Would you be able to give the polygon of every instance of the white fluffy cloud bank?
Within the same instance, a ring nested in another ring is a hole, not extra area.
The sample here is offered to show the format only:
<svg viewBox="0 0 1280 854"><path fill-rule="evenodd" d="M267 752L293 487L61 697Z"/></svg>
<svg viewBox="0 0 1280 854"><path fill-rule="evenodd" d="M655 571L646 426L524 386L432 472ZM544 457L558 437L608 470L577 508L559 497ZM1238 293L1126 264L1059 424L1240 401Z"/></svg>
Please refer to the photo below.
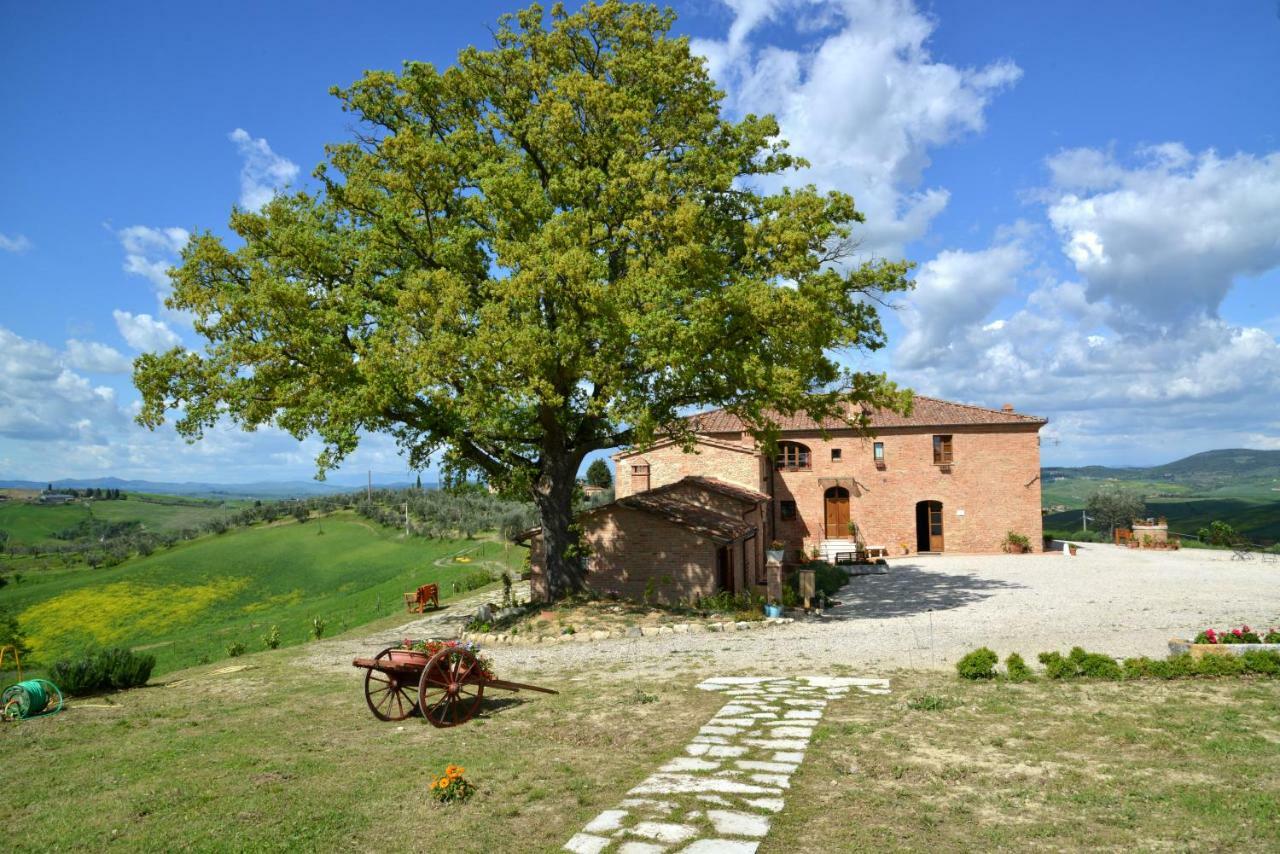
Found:
<svg viewBox="0 0 1280 854"><path fill-rule="evenodd" d="M1259 156L1241 153L1223 157L1212 150L1194 154L1176 142L1140 150L1136 166L1122 166L1108 153L1090 149L1067 150L1048 160L1054 182L1047 214L1073 266L1088 282L1091 299L1105 298L1164 324L1194 314L1214 315L1238 277L1258 275L1280 265L1280 152Z"/></svg>
<svg viewBox="0 0 1280 854"><path fill-rule="evenodd" d="M1047 435L1064 443L1061 459L1153 462L1217 446L1267 446L1263 438L1280 432L1280 342L1270 330L1218 316L1223 300L1241 279L1280 268L1280 154L1221 156L1211 150L1197 154L1176 143L1139 150L1134 166L1121 164L1111 153L1090 149L1067 150L1047 160L1053 183L1041 196L1053 240L1048 252L1061 251L1080 278L1069 282L1035 268L1025 248L1008 242L977 252L945 251L920 267L918 287L901 316L905 332L892 357L905 380L923 391L988 404L1006 400L1053 419ZM1017 278L1033 279L1019 290Z"/></svg>
<svg viewBox="0 0 1280 854"><path fill-rule="evenodd" d="M114 310L113 315L119 332L133 349L148 352L167 350L181 343L181 338L162 321L158 320L147 314L135 314L121 310Z"/></svg>
<svg viewBox="0 0 1280 854"><path fill-rule="evenodd" d="M734 10L734 20L724 40L694 40L693 50L707 57L712 74L728 95L727 104L733 112L774 113L792 150L812 164L800 178L824 188L850 191L869 221L859 235L867 253L897 256L905 243L923 236L933 218L945 208L949 197L946 188L922 186L931 149L985 128L985 111L993 96L1017 81L1022 71L1010 60L998 60L980 68L960 68L934 60L926 45L937 24L905 0L724 0ZM766 23L790 27L805 38L806 47L792 50L768 43L760 33Z"/></svg>
<svg viewBox="0 0 1280 854"><path fill-rule="evenodd" d="M245 130L238 128L229 134L229 139L235 144L243 162L240 177L240 204L245 208L256 211L269 202L276 192L290 184L298 176L299 168L295 163L273 151L265 138L254 138Z"/></svg>

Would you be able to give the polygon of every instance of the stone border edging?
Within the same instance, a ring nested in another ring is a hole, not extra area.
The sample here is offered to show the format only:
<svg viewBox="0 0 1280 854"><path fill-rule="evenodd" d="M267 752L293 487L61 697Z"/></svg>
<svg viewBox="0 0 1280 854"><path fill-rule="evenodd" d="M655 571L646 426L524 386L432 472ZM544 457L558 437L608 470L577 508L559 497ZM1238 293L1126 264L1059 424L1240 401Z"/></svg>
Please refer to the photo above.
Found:
<svg viewBox="0 0 1280 854"><path fill-rule="evenodd" d="M754 621L700 622L669 624L657 626L631 627L626 629L582 631L569 634L542 636L463 632L459 638L482 645L527 645L594 642L615 639L665 636L717 632L743 631L793 623L795 618L781 617Z"/></svg>

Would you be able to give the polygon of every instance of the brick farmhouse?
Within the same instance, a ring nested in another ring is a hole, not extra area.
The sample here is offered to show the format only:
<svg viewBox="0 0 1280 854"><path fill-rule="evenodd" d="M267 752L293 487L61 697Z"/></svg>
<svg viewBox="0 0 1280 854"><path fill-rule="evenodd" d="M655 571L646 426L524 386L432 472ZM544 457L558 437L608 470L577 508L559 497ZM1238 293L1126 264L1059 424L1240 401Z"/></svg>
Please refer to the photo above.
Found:
<svg viewBox="0 0 1280 854"><path fill-rule="evenodd" d="M917 395L909 416L881 410L868 412L868 433L837 419L819 425L805 415L777 416L782 431L775 456L765 456L738 417L719 409L691 416L697 439L693 453L671 440L614 454L616 499L577 517L588 549L587 580L593 591L679 602L725 590L764 592L766 548L778 540L790 561L816 553L830 560L860 551L891 556L940 552L1000 552L1008 531L1025 536L1038 551L1042 540L1039 432L1047 420L1014 412L1010 405L994 410ZM540 535L529 531L534 596L545 597Z"/></svg>

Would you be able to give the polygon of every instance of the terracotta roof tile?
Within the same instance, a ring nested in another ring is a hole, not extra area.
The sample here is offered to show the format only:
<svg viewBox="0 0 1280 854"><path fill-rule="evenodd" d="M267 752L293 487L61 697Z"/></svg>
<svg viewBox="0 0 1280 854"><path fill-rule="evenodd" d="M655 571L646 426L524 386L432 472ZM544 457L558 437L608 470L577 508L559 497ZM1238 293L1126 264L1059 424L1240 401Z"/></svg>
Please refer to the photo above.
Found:
<svg viewBox="0 0 1280 854"><path fill-rule="evenodd" d="M913 411L908 417L883 409L870 411L869 428L954 426L963 425L1046 424L1048 419L1009 411L990 409L915 394ZM745 428L742 420L737 416L720 409L689 416L695 430L705 433L741 432ZM792 415L774 414L783 431L801 431L845 429L850 425L836 418L826 419L821 425L803 412Z"/></svg>
<svg viewBox="0 0 1280 854"><path fill-rule="evenodd" d="M769 500L769 495L735 484L723 481L713 477L694 475L688 475L673 483L651 489L649 493L659 493L671 491L683 484L695 484L750 504Z"/></svg>
<svg viewBox="0 0 1280 854"><path fill-rule="evenodd" d="M644 492L622 498L616 501L617 505L652 513L688 529L705 535L718 542L730 542L752 532L755 527L745 522L701 507L690 503Z"/></svg>

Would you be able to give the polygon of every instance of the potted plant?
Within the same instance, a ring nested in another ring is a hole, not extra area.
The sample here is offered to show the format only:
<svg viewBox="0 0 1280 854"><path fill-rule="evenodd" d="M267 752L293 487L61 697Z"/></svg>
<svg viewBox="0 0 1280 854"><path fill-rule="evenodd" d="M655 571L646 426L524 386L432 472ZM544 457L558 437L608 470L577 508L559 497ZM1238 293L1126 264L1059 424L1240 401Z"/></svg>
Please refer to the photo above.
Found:
<svg viewBox="0 0 1280 854"><path fill-rule="evenodd" d="M1071 556L1077 556L1077 545L1073 543L1069 543L1068 546L1069 552Z"/></svg>
<svg viewBox="0 0 1280 854"><path fill-rule="evenodd" d="M1004 551L1011 554L1021 554L1030 551L1030 541L1028 537L1009 530L1002 544Z"/></svg>
<svg viewBox="0 0 1280 854"><path fill-rule="evenodd" d="M766 555L768 559L777 561L780 563L784 560L785 554L785 544L779 540L773 540L766 551Z"/></svg>

